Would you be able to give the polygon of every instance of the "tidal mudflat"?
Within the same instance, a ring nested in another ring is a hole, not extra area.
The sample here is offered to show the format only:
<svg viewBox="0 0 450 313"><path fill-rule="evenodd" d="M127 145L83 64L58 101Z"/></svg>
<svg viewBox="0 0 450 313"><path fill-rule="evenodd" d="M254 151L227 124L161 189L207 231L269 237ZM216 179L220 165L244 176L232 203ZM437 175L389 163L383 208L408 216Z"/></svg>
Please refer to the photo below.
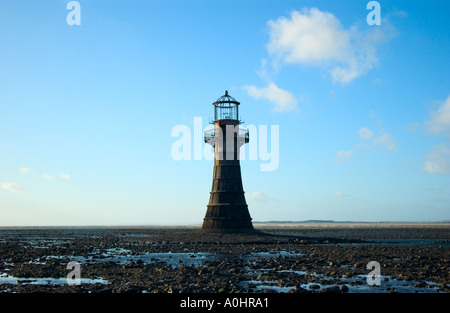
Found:
<svg viewBox="0 0 450 313"><path fill-rule="evenodd" d="M301 225L260 225L258 234L205 234L195 227L187 228L137 227L63 228L0 228L0 292L11 293L193 293L201 292L214 293L409 293L450 293L450 224L399 224L355 225L350 223L341 225L334 224L322 226L317 224ZM379 264L379 283L373 284L372 268L366 267L371 260ZM69 261L79 265L79 280L74 284L73 268L68 268Z"/></svg>

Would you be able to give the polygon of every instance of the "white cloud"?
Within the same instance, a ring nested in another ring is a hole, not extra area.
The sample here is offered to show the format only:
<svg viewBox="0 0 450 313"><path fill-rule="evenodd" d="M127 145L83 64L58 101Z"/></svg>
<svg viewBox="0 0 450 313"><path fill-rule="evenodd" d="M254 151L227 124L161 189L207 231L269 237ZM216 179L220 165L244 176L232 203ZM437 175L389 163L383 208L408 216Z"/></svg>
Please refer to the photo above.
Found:
<svg viewBox="0 0 450 313"><path fill-rule="evenodd" d="M407 17L410 15L407 12L399 10L395 8L394 7L393 11L390 12L390 15L394 16L403 17Z"/></svg>
<svg viewBox="0 0 450 313"><path fill-rule="evenodd" d="M443 144L439 144L434 146L432 151L425 157L425 161L423 166L423 170L429 173L446 174L450 174L450 149Z"/></svg>
<svg viewBox="0 0 450 313"><path fill-rule="evenodd" d="M47 174L43 174L43 177L48 180L53 180L55 177L52 175Z"/></svg>
<svg viewBox="0 0 450 313"><path fill-rule="evenodd" d="M258 190L256 190L252 192L247 194L246 195L247 200L253 201L256 202L278 202L279 200L275 198L267 196L267 195L263 193Z"/></svg>
<svg viewBox="0 0 450 313"><path fill-rule="evenodd" d="M31 169L30 168L22 167L18 169L20 170L18 171L22 174L25 174L31 172Z"/></svg>
<svg viewBox="0 0 450 313"><path fill-rule="evenodd" d="M289 18L283 17L268 22L270 39L267 45L268 52L274 59L274 66L277 67L282 64L302 64L323 67L328 70L334 82L347 83L360 76L365 74L377 64L378 60L376 56L376 45L387 38L386 34L378 28L373 27L364 32L354 26L346 30L341 23L333 14L314 8L309 9L305 8L300 11L293 11Z"/></svg>
<svg viewBox="0 0 450 313"><path fill-rule="evenodd" d="M59 178L60 177L64 179L68 179L66 180L70 179L70 175L62 172L60 172L59 174Z"/></svg>
<svg viewBox="0 0 450 313"><path fill-rule="evenodd" d="M353 151L346 151L340 150L342 151L338 151L334 157L334 163L339 163L343 162L347 160L353 155Z"/></svg>
<svg viewBox="0 0 450 313"><path fill-rule="evenodd" d="M442 133L450 138L450 95L439 108L436 112L431 112L431 118L425 122L425 128L427 132L432 133Z"/></svg>
<svg viewBox="0 0 450 313"><path fill-rule="evenodd" d="M335 198L339 198L350 197L349 195L339 191L336 192L331 195L331 197Z"/></svg>
<svg viewBox="0 0 450 313"><path fill-rule="evenodd" d="M291 111L295 109L297 105L297 101L295 97L289 92L280 88L274 83L270 82L268 86L264 88L259 88L255 86L247 86L249 85L243 87L252 98L258 99L262 98L270 101L275 105L274 110L281 112L286 112Z"/></svg>
<svg viewBox="0 0 450 313"><path fill-rule="evenodd" d="M25 189L21 186L20 186L15 183L2 183L2 187L3 189L8 190L14 192L21 193L25 193Z"/></svg>
<svg viewBox="0 0 450 313"><path fill-rule="evenodd" d="M372 131L369 129L365 127L363 127L359 129L358 132L359 137L364 140L368 140L372 139L374 135Z"/></svg>
<svg viewBox="0 0 450 313"><path fill-rule="evenodd" d="M281 17L277 20L267 22L270 29L270 41L267 47L270 54L275 55L281 58L287 63L320 63L337 59L341 60L345 59L349 52L350 42L350 36L343 28L339 20L332 14L314 8L291 12L290 18Z"/></svg>
<svg viewBox="0 0 450 313"><path fill-rule="evenodd" d="M394 151L396 148L396 146L392 137L389 133L386 132L381 135L373 139L372 144L374 146L380 146L390 151Z"/></svg>
<svg viewBox="0 0 450 313"><path fill-rule="evenodd" d="M250 192L247 196L246 195L247 199L255 201L263 201L267 199L267 196L262 193L258 190L256 190L251 193Z"/></svg>
<svg viewBox="0 0 450 313"><path fill-rule="evenodd" d="M380 135L375 135L373 131L366 127L363 127L358 130L358 135L360 139L365 140L371 140L372 147L376 147L379 146L386 149L390 151L395 151L396 149L396 145L393 138L389 133L385 132ZM367 148L369 147L365 144L359 144L355 147L360 148Z"/></svg>
<svg viewBox="0 0 450 313"><path fill-rule="evenodd" d="M334 82L348 83L355 79L357 77L362 75L361 70L359 70L355 64L353 64L348 68L337 66L333 68L329 71L333 81Z"/></svg>

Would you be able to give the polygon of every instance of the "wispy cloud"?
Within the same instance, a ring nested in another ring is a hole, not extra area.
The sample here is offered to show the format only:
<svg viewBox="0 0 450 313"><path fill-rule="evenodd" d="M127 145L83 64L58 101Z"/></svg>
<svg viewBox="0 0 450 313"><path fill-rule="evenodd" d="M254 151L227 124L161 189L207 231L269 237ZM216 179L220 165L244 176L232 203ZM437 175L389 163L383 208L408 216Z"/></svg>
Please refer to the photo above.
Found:
<svg viewBox="0 0 450 313"><path fill-rule="evenodd" d="M414 132L421 126L420 123L417 122L413 122L411 123L408 125L407 125L406 129L412 132Z"/></svg>
<svg viewBox="0 0 450 313"><path fill-rule="evenodd" d="M20 167L19 170L19 171L21 174L25 174L31 172L31 168L24 167Z"/></svg>
<svg viewBox="0 0 450 313"><path fill-rule="evenodd" d="M64 179L68 179L66 180L70 179L70 175L66 173L60 172L59 174L59 178L60 177Z"/></svg>
<svg viewBox="0 0 450 313"><path fill-rule="evenodd" d="M449 96L440 107L435 111L430 113L431 116L430 119L425 122L425 128L428 133L435 134L443 134L449 138L450 138L450 96Z"/></svg>
<svg viewBox="0 0 450 313"><path fill-rule="evenodd" d="M347 151L341 150L337 152L333 159L334 164L335 163L340 163L349 160L352 155L353 155L353 151L351 150Z"/></svg>
<svg viewBox="0 0 450 313"><path fill-rule="evenodd" d="M372 141L373 146L380 146L390 151L395 151L396 149L396 145L394 141L392 136L389 133L385 132L379 136L375 137Z"/></svg>
<svg viewBox="0 0 450 313"><path fill-rule="evenodd" d="M52 180L56 177L55 176L48 174L43 174L43 178L44 178L48 180Z"/></svg>
<svg viewBox="0 0 450 313"><path fill-rule="evenodd" d="M331 195L331 196L335 198L351 197L347 194L339 191L336 192Z"/></svg>
<svg viewBox="0 0 450 313"><path fill-rule="evenodd" d="M268 22L270 40L266 48L272 57L274 66L279 67L285 64L298 64L314 66L327 69L333 81L340 83L348 83L356 78L365 74L375 66L378 62L376 50L378 44L389 39L392 33L392 27L386 24L384 29L374 27L366 31L361 31L355 25L346 30L339 20L333 14L321 11L316 8L305 8L299 11L293 11L288 18L282 17Z"/></svg>
<svg viewBox="0 0 450 313"><path fill-rule="evenodd" d="M450 149L443 144L439 144L434 146L431 152L425 156L425 161L423 166L423 170L429 173L436 174L450 174Z"/></svg>
<svg viewBox="0 0 450 313"><path fill-rule="evenodd" d="M264 99L269 101L274 104L274 110L280 112L287 112L291 111L295 109L297 105L297 101L295 97L288 91L280 88L274 83L270 82L267 87L259 88L255 86L251 86L247 85L243 87L247 92L250 96L256 99Z"/></svg>
<svg viewBox="0 0 450 313"><path fill-rule="evenodd" d="M12 183L2 183L2 188L6 190L8 190L12 192L21 193L25 193L25 189L21 186L20 186L15 183L11 182Z"/></svg>
<svg viewBox="0 0 450 313"><path fill-rule="evenodd" d="M360 139L371 142L372 147L381 147L387 150L392 151L396 151L397 147L393 138L391 134L384 132L378 135L374 135L376 134L368 128L367 127L363 127L358 130L358 135ZM360 144L357 148L367 148L368 146L364 144Z"/></svg>
<svg viewBox="0 0 450 313"><path fill-rule="evenodd" d="M433 174L445 174L450 175L450 148L448 148L446 144L441 143L433 146L432 151L427 154L422 169L427 172ZM450 95L447 98L437 110L430 112L430 118L424 122L425 130L430 134L443 134L448 141L450 138Z"/></svg>
<svg viewBox="0 0 450 313"><path fill-rule="evenodd" d="M247 194L246 196L247 200L258 202L272 202L272 201L276 202L280 201L278 199L271 197L270 197L263 193L258 190L254 190L253 192Z"/></svg>
<svg viewBox="0 0 450 313"><path fill-rule="evenodd" d="M365 140L369 140L373 138L374 134L371 130L366 127L363 127L358 130L358 132L359 138Z"/></svg>

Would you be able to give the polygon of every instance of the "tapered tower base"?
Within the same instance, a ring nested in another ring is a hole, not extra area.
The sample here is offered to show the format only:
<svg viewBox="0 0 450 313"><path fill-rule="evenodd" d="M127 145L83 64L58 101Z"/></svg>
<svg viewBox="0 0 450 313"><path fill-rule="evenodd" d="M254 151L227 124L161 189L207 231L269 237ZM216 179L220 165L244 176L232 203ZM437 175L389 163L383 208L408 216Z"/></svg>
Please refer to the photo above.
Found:
<svg viewBox="0 0 450 313"><path fill-rule="evenodd" d="M226 208L223 206L219 206L209 205L206 216L203 223L202 229L207 230L215 230L219 229L228 230L253 230L253 226L248 211L247 207L235 208ZM221 209L226 212L221 213ZM236 214L230 214L230 212L234 213Z"/></svg>

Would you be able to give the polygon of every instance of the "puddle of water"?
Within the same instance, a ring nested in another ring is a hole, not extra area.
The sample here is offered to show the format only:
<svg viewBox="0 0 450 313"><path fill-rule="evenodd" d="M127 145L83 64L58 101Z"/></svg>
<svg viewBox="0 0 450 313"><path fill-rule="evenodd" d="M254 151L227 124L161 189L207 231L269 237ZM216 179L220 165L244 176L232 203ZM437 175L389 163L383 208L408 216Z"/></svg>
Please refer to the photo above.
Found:
<svg viewBox="0 0 450 313"><path fill-rule="evenodd" d="M382 246L403 246L436 247L450 247L450 243L448 240L438 239L367 239L366 238L367 242L355 243L339 243L338 246L365 246L369 245Z"/></svg>
<svg viewBox="0 0 450 313"><path fill-rule="evenodd" d="M120 234L116 235L119 237L128 238L144 238L157 236L154 234L135 234L127 233L125 234Z"/></svg>
<svg viewBox="0 0 450 313"><path fill-rule="evenodd" d="M250 288L254 290L254 292L260 292L266 289L274 290L275 291L279 293L286 293L290 290L294 288L294 287L281 286L280 287L278 282L265 280L263 281L253 280L249 280L247 281L242 281L241 280L240 285L245 288Z"/></svg>
<svg viewBox="0 0 450 313"><path fill-rule="evenodd" d="M19 284L46 285L63 285L67 284L67 278L53 278L49 277L45 278L32 278L34 277L28 278L18 277L12 276L5 273L0 274L0 285L5 284L11 284L15 285ZM80 284L94 284L98 283L103 284L109 284L108 281L101 278L92 279L84 278L80 278Z"/></svg>
<svg viewBox="0 0 450 313"><path fill-rule="evenodd" d="M425 281L425 285L423 287L415 286L419 283L416 281L410 281L398 280L389 276L380 276L381 284L372 286L367 283L366 275L358 275L351 278L337 278L341 282L338 286L346 285L348 289L348 293L389 293L393 291L401 293L435 293L444 292L439 289L440 284L428 281ZM281 293L285 293L296 287L293 286L280 286L279 282L263 280L249 280L240 282L242 287L246 287L254 289L256 291L261 291L264 289L270 289ZM316 277L323 281L332 280L336 280L336 278L327 276L321 274L309 273L305 271L283 270L278 272L290 273L294 273L298 275L304 275ZM319 292L323 289L337 285L335 284L322 284L318 282L309 282L298 285L302 288L311 291L311 286L315 285L314 291ZM262 269L259 271L254 271L248 272L249 275L253 275L270 270L268 269Z"/></svg>
<svg viewBox="0 0 450 313"><path fill-rule="evenodd" d="M163 262L170 266L175 267L182 265L189 266L201 266L203 261L212 259L212 254L208 253L146 253L139 255L132 255L130 250L119 248L113 248L109 249L106 249L104 253L98 254L94 253L88 257L78 256L47 256L46 259L62 259L79 262L81 264L93 263L112 262L122 265L140 260L143 264L149 264L155 262Z"/></svg>
<svg viewBox="0 0 450 313"><path fill-rule="evenodd" d="M302 256L306 254L283 250L278 251L276 250L271 250L267 252L255 252L250 254L250 257L267 258L276 257L278 256L283 257L287 257Z"/></svg>
<svg viewBox="0 0 450 313"><path fill-rule="evenodd" d="M208 253L148 253L143 256L151 261L153 260L161 261L165 263L174 267L181 265L181 264L191 266L189 265L196 266L201 266L203 261L209 260L213 258L213 255Z"/></svg>
<svg viewBox="0 0 450 313"><path fill-rule="evenodd" d="M435 246L450 247L450 243L447 240L437 239L387 239L376 239L378 240L373 240L381 245L407 246Z"/></svg>

